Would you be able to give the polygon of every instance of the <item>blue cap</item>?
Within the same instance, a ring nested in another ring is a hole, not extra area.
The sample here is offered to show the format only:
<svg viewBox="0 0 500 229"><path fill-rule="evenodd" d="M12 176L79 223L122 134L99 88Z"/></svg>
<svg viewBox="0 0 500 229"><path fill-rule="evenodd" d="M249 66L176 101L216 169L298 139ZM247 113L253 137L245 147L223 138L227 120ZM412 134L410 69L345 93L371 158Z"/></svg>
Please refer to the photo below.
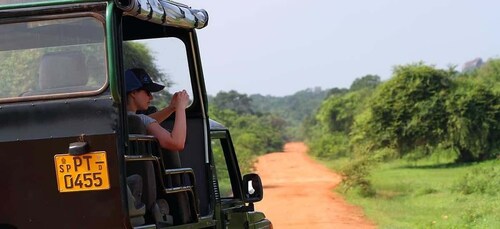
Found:
<svg viewBox="0 0 500 229"><path fill-rule="evenodd" d="M126 93L129 93L135 90L142 89L146 90L150 92L157 92L163 90L165 86L158 84L153 82L151 78L144 69L138 68L132 68L134 69L129 69L125 71L125 75Z"/></svg>

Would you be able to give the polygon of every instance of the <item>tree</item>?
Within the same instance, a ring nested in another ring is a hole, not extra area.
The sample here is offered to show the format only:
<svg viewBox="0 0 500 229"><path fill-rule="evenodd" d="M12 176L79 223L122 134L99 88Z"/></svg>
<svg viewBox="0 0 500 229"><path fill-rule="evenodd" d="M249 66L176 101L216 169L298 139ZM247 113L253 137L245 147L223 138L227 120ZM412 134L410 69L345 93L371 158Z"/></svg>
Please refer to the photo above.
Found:
<svg viewBox="0 0 500 229"><path fill-rule="evenodd" d="M309 116L313 115L315 111L320 105L330 90L323 90L319 87L314 88L310 88L296 92L292 95L283 96L283 97L255 95L251 95L252 103L252 110L257 114L267 114L269 113L281 118L285 123L284 130L287 139L295 139L293 140L303 139L304 134L303 129L301 129L302 122Z"/></svg>
<svg viewBox="0 0 500 229"><path fill-rule="evenodd" d="M427 149L438 144L444 139L447 125L447 115L445 107L446 99L451 84L449 71L439 70L429 66L421 63L403 66L399 66L395 68L393 78L380 86L370 104L371 114L369 122L363 128L369 129L368 131L373 132L371 141L382 147L390 147L395 149L400 155L404 155L414 149L421 147Z"/></svg>
<svg viewBox="0 0 500 229"><path fill-rule="evenodd" d="M43 54L42 50L39 49L35 50L26 50L4 51L0 52L0 98L5 98L18 96L24 92L35 89L38 85L38 71L40 58Z"/></svg>
<svg viewBox="0 0 500 229"><path fill-rule="evenodd" d="M340 95L348 92L348 89L342 88L333 88L329 90L328 91L326 97L327 98L333 95Z"/></svg>
<svg viewBox="0 0 500 229"><path fill-rule="evenodd" d="M362 111L364 107L365 100L372 94L372 90L366 89L351 92L344 94L340 94L331 96L324 100L316 115L317 120L323 125L328 127L329 131L336 132L342 132L346 134L350 132L353 122L355 115Z"/></svg>
<svg viewBox="0 0 500 229"><path fill-rule="evenodd" d="M500 59L490 59L477 70L474 75L477 79L485 84L489 84L493 86L493 90L497 92L500 92Z"/></svg>
<svg viewBox="0 0 500 229"><path fill-rule="evenodd" d="M466 162L481 160L493 158L499 155L500 147L500 94L493 92L492 87L474 81L465 79L458 81L455 89L447 101L446 108L449 114L447 125L449 142L453 148L457 149L459 155L457 161Z"/></svg>
<svg viewBox="0 0 500 229"><path fill-rule="evenodd" d="M234 111L239 114L254 114L254 112L251 105L252 99L250 98L245 94L241 94L234 90L230 90L232 91L226 92L222 91L218 93L217 94L213 99L213 104L220 109L229 109Z"/></svg>
<svg viewBox="0 0 500 229"><path fill-rule="evenodd" d="M373 75L369 74L360 78L356 78L351 85L350 88L351 91L368 88L373 89L377 87L381 82L380 77L377 75Z"/></svg>
<svg viewBox="0 0 500 229"><path fill-rule="evenodd" d="M271 151L275 151L281 148L284 142L283 131L283 120L273 115L265 115L259 116L247 113L239 113L230 109L222 109L214 105L215 98L209 105L209 110L210 118L216 120L224 125L231 130L231 134L240 162L241 160L240 167L243 171L249 171L255 157Z"/></svg>

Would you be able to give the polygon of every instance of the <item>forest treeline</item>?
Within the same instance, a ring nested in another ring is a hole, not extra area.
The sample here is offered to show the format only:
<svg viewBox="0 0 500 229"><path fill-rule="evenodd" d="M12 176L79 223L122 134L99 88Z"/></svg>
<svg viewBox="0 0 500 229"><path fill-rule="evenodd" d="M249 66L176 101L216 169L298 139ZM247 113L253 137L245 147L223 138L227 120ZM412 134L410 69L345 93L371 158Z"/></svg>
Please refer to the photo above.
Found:
<svg viewBox="0 0 500 229"><path fill-rule="evenodd" d="M362 171L369 164L386 160L404 158L410 160L415 160L445 151L454 154L456 162L470 162L497 158L500 154L500 59L491 59L478 68L462 72L457 71L453 68L441 69L422 63L403 65L395 67L391 78L383 82L378 75L367 75L356 79L349 88L337 88L322 90L318 88L301 91L290 96L280 97L241 94L235 91L221 92L209 99L211 106L211 116L223 121L238 137L233 137L244 147L238 147L258 154L275 150L285 141L296 140L305 140L310 148L310 153L319 158L331 159L349 157L353 159L352 170Z"/></svg>
<svg viewBox="0 0 500 229"><path fill-rule="evenodd" d="M298 138L302 122L312 111L319 106L328 92L317 88L300 91L291 96L279 97L243 94L233 90L226 92L222 91L213 96L209 96L209 117L221 123L230 129L232 137L239 158L241 170L249 171L254 159L258 156L270 152L281 151L284 143L288 141L300 139Z"/></svg>

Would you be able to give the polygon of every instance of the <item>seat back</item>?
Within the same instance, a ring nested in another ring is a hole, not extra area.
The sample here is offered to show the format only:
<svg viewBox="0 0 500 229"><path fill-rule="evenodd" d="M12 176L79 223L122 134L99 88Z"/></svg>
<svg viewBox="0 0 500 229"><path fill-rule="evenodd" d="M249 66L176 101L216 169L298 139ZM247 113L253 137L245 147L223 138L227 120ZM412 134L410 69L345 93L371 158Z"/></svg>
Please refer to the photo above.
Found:
<svg viewBox="0 0 500 229"><path fill-rule="evenodd" d="M76 92L94 90L97 88L87 86L89 78L85 55L80 51L66 51L62 52L47 53L41 57L38 73L38 89L34 91L30 91L23 93L23 96L54 94Z"/></svg>
<svg viewBox="0 0 500 229"><path fill-rule="evenodd" d="M67 51L65 52L61 52L47 53L42 57L39 68L39 88L42 90L71 87L80 86L85 86L88 81L88 76L85 57L81 51Z"/></svg>

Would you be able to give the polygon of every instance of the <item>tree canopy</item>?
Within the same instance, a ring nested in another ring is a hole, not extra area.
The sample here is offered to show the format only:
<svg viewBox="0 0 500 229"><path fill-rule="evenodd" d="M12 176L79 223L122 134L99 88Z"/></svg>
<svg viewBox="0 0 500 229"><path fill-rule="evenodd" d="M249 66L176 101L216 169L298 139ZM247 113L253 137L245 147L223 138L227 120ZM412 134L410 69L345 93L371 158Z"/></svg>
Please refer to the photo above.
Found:
<svg viewBox="0 0 500 229"><path fill-rule="evenodd" d="M377 76L369 75L356 79L347 93L337 93L325 99L316 113L315 122L308 121L308 139L312 151L319 154L344 155L348 150L351 155L376 154L380 152L398 157L414 154L418 152L420 156L431 155L438 148L451 148L457 152L457 161L473 161L493 158L499 155L500 143L500 97L497 79L500 74L498 60L491 60L473 72L458 73L453 69L440 69L421 63L398 66L394 69L393 77L385 82L380 82ZM326 149L331 152L317 152Z"/></svg>
<svg viewBox="0 0 500 229"><path fill-rule="evenodd" d="M250 98L245 94L241 94L235 91L236 90L232 90L228 92L225 92L222 91L218 93L217 94L212 100L214 105L220 109L229 109L237 113L238 114L253 114L254 112L251 105L252 99Z"/></svg>
<svg viewBox="0 0 500 229"><path fill-rule="evenodd" d="M351 85L349 89L349 90L353 91L361 89L370 88L372 89L377 87L381 82L381 80L379 76L377 75L373 75L369 74L360 78L356 78Z"/></svg>

